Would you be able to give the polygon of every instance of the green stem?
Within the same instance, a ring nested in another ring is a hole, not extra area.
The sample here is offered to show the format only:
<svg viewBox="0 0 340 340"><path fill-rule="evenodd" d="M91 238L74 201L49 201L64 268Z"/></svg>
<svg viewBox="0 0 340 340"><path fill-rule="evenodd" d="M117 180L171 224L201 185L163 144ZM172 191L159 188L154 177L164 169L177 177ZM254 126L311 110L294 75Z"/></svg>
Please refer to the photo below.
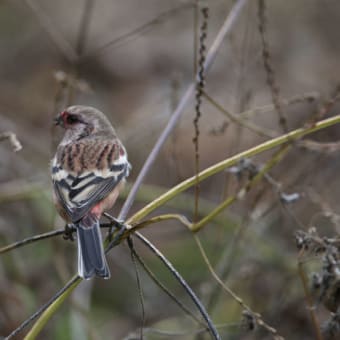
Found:
<svg viewBox="0 0 340 340"><path fill-rule="evenodd" d="M243 197L258 181L262 179L265 174L275 165L276 165L289 150L289 144L278 151L276 155L266 163L266 164L257 175L252 178L238 193L237 195L229 197L218 206L210 213L200 221L192 226L191 229L193 232L197 232L227 207L234 203L238 199Z"/></svg>
<svg viewBox="0 0 340 340"><path fill-rule="evenodd" d="M235 164L240 161L240 159L254 156L265 151L267 151L283 144L297 139L309 134L336 124L340 123L340 115L338 115L333 117L320 121L306 128L300 128L278 137L265 142L229 158L218 163L208 168L196 175L182 182L165 193L150 203L140 210L130 218L127 221L128 224L139 221L147 215L173 198L180 193L194 185L196 181L200 182L209 177Z"/></svg>
<svg viewBox="0 0 340 340"><path fill-rule="evenodd" d="M52 316L53 316L64 301L73 291L79 284L82 280L80 277L79 278L75 280L73 279L70 281L74 280L74 282L47 308L42 314L39 318L25 337L24 340L34 340Z"/></svg>

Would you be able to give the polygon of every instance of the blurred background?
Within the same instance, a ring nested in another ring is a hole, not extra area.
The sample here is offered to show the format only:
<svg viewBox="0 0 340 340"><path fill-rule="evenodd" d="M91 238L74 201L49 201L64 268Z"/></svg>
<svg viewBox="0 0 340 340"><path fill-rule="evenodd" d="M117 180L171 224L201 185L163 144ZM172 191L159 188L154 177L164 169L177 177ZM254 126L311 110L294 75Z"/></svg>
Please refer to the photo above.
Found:
<svg viewBox="0 0 340 340"><path fill-rule="evenodd" d="M24 148L15 154L7 141L0 142L0 247L21 239L63 227L63 221L57 216L51 200L49 164L62 133L52 125L53 117L68 104L91 105L103 111L110 119L127 148L133 169L128 182L133 183L151 149L194 76L197 43L202 17L194 2L175 0L110 1L102 0L43 1L39 0L7 0L0 3L0 132L13 131ZM337 149L321 148L319 142L338 142L338 127L334 126L309 136L306 144L293 146L288 154L271 172L270 180L263 180L242 199L231 206L198 234L213 265L227 284L255 311L282 336L288 339L312 339L314 335L298 270L298 252L294 238L295 230L315 227L321 236L336 237L339 230L338 221L340 189L337 177L340 165ZM305 0L295 1L267 0L265 33L283 111L288 131L303 126L317 117L326 118L338 113L340 5L338 1ZM218 52L216 60L206 76L205 92L226 111L257 127L252 129L239 124L203 97L199 144L200 168L205 168L284 132L274 107L263 64L257 1L248 1ZM135 270L128 248L124 244L113 249L108 257L113 278L108 281L97 279L81 284L44 329L40 339L138 339L141 322L141 308ZM7 335L33 313L72 277L76 270L76 244L58 237L28 245L0 256L0 335ZM145 229L143 233L164 253L199 296L225 339L269 339L273 336L260 326L251 332L242 318L242 308L216 284L203 260L191 233L178 223L161 223ZM195 173L193 120L195 116L193 97L151 169L138 195L130 215L167 190ZM162 339L169 331L168 338L191 339L209 339L207 334L196 335L198 325L189 318L139 268L146 312L145 339ZM238 175L225 171L203 182L200 188L199 217L206 216L223 198L236 194L247 179L248 171L234 168ZM135 241L135 246L158 278L197 314L186 293L151 252ZM235 2L214 0L197 4L209 8L206 46L210 46ZM193 218L195 192L190 190L154 213L175 212ZM331 318L330 311L319 303L316 312L320 327ZM306 263L306 276L323 267L320 258L312 257ZM260 167L272 156L274 150L253 158L253 164ZM298 194L299 200L283 203L280 194ZM128 191L129 186L111 213L117 216Z"/></svg>

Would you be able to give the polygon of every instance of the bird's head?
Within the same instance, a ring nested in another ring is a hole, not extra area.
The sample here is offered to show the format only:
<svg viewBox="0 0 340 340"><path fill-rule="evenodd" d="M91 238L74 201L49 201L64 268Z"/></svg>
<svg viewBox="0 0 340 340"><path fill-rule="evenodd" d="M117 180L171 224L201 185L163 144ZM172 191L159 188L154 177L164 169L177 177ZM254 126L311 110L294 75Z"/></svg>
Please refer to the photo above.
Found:
<svg viewBox="0 0 340 340"><path fill-rule="evenodd" d="M54 121L56 125L59 125L66 130L64 138L68 140L79 140L86 137L93 136L98 136L105 135L109 133L110 135L115 134L114 130L111 124L103 113L96 109L92 107L86 106L77 105L69 107L57 115Z"/></svg>

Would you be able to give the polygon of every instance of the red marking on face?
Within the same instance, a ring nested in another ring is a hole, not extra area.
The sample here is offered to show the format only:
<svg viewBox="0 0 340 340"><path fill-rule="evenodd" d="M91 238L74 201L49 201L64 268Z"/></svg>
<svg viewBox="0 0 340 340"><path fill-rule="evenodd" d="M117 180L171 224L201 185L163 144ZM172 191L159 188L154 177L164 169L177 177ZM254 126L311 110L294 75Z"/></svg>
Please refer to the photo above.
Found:
<svg viewBox="0 0 340 340"><path fill-rule="evenodd" d="M70 128L75 125L82 122L78 115L69 113L68 111L62 111L57 119L57 123L62 125L65 129Z"/></svg>
<svg viewBox="0 0 340 340"><path fill-rule="evenodd" d="M125 154L125 152L123 148L120 148L120 156L124 156Z"/></svg>
<svg viewBox="0 0 340 340"><path fill-rule="evenodd" d="M63 127L66 128L68 124L67 123L67 118L69 114L67 111L64 111L60 113L60 115L59 120Z"/></svg>

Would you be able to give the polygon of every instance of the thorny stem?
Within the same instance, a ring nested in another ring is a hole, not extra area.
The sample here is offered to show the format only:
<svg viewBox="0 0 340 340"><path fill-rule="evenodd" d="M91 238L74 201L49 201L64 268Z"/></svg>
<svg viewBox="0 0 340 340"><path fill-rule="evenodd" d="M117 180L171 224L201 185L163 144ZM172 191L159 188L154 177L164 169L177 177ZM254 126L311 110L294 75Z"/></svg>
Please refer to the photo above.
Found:
<svg viewBox="0 0 340 340"><path fill-rule="evenodd" d="M201 117L202 113L201 111L202 97L205 84L205 70L204 66L205 58L205 53L206 47L205 43L207 35L206 30L207 32L208 9L209 8L205 7L201 10L203 18L203 22L200 29L199 48L198 73L198 77L196 85L196 94L195 117L193 121L194 125L194 135L193 139L195 154L195 174L198 175L199 171L200 156L199 153L199 137L200 133L199 126L199 121ZM195 187L195 194L194 217L194 221L197 221L198 215L198 209L200 190L199 182L200 181L196 180Z"/></svg>

